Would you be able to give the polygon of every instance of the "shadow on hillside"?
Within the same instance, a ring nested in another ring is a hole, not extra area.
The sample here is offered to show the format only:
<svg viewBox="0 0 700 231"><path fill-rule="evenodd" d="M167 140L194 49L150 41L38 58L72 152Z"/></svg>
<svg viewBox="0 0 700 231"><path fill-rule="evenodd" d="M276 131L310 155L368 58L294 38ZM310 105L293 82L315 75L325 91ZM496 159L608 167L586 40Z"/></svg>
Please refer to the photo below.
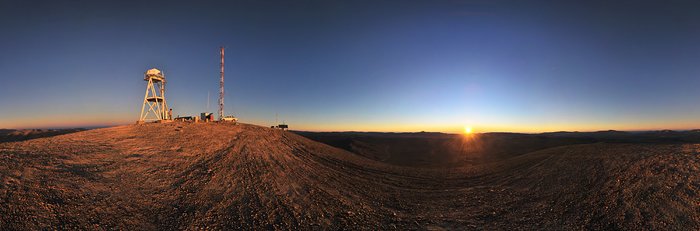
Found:
<svg viewBox="0 0 700 231"><path fill-rule="evenodd" d="M635 132L611 131L593 132L558 132L535 134L507 133L488 133L469 135L422 132L416 133L343 132L315 132L293 131L307 138L349 151L368 158L396 165L407 166L435 167L456 166L478 162L482 163L501 160L544 149L563 146L604 142L605 143L700 143L700 131L696 130L686 131L672 131L668 130L658 131Z"/></svg>

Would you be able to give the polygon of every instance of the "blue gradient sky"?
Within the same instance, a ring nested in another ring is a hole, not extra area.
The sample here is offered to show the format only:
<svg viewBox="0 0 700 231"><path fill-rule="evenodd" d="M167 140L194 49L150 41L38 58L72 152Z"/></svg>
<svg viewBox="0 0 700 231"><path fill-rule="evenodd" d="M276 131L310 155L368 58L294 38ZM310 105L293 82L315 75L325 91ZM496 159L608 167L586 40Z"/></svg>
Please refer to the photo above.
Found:
<svg viewBox="0 0 700 231"><path fill-rule="evenodd" d="M206 110L207 93L211 92L211 111L215 111L218 88L218 46L226 46L226 112L232 112L243 121L267 126L275 122L275 112L295 130L427 131L460 132L465 125L473 126L476 131L503 131L532 132L566 130L628 130L700 128L700 16L700 6L690 1L455 1L200 1L196 3L100 1L0 1L0 127L17 128L94 126L132 123L137 120L145 87L143 72L153 66L163 70L168 80L166 96L176 115L193 115Z"/></svg>

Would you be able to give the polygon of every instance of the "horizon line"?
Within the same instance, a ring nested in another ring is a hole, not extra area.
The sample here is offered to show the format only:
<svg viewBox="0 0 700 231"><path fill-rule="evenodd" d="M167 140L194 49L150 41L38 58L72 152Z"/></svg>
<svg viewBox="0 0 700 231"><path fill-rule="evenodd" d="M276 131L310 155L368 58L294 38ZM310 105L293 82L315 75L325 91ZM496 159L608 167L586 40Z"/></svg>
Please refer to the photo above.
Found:
<svg viewBox="0 0 700 231"><path fill-rule="evenodd" d="M556 133L562 132L575 133L609 132L611 131L628 132L641 132L664 131L674 131L678 132L687 131L700 130L700 128L686 128L682 129L636 129L628 130L624 129L620 130L616 129L586 130L556 130L532 132L505 131L499 130L479 132L474 132L474 134L503 133L526 134L533 134ZM427 131L423 130L419 131L397 131L361 130L317 130L311 129L307 130L303 129L292 129L289 131L306 132L329 133L353 133L351 132L360 133L431 133L454 134L465 134L459 132L437 131ZM0 130L20 130L43 129L50 130L73 129L89 129L87 130L122 126L127 125L131 125L134 123L117 123L113 124L94 124L82 126L58 126L36 127L14 128L0 128ZM258 126L267 127L269 126L249 123L243 123Z"/></svg>

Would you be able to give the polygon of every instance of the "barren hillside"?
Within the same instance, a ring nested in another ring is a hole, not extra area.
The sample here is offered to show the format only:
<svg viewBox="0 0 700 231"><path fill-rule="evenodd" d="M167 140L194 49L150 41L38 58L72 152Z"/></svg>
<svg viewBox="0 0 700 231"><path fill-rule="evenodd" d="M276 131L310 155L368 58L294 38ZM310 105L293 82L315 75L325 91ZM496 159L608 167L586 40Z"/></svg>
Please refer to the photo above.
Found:
<svg viewBox="0 0 700 231"><path fill-rule="evenodd" d="M487 165L475 165L458 168L426 169L388 165L287 132L251 125L170 123L123 126L79 132L60 136L0 144L0 229L82 228L87 229L230 229L234 228L285 229L496 229L641 229L698 230L700 226L700 145L678 144L587 144L545 149Z"/></svg>

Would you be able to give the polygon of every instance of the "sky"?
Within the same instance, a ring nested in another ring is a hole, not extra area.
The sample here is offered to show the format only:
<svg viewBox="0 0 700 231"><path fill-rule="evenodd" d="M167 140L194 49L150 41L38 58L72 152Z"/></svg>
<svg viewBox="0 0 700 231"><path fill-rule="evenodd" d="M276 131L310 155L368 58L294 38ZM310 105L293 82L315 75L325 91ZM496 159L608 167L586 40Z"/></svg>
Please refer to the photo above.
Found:
<svg viewBox="0 0 700 231"><path fill-rule="evenodd" d="M144 71L154 67L163 71L167 80L166 97L175 116L196 115L205 111L217 112L220 45L226 48L226 114L233 114L243 122L267 126L274 125L276 116L295 130L328 131L419 131L460 132L468 125L478 132L508 131L516 132L683 129L700 128L700 13L700 4L692 1L491 1L456 0L442 1L339 1L335 0L301 1L16 1L1 0L0 5L0 128L51 128L108 126L133 123L138 120L146 84L143 80Z"/></svg>

